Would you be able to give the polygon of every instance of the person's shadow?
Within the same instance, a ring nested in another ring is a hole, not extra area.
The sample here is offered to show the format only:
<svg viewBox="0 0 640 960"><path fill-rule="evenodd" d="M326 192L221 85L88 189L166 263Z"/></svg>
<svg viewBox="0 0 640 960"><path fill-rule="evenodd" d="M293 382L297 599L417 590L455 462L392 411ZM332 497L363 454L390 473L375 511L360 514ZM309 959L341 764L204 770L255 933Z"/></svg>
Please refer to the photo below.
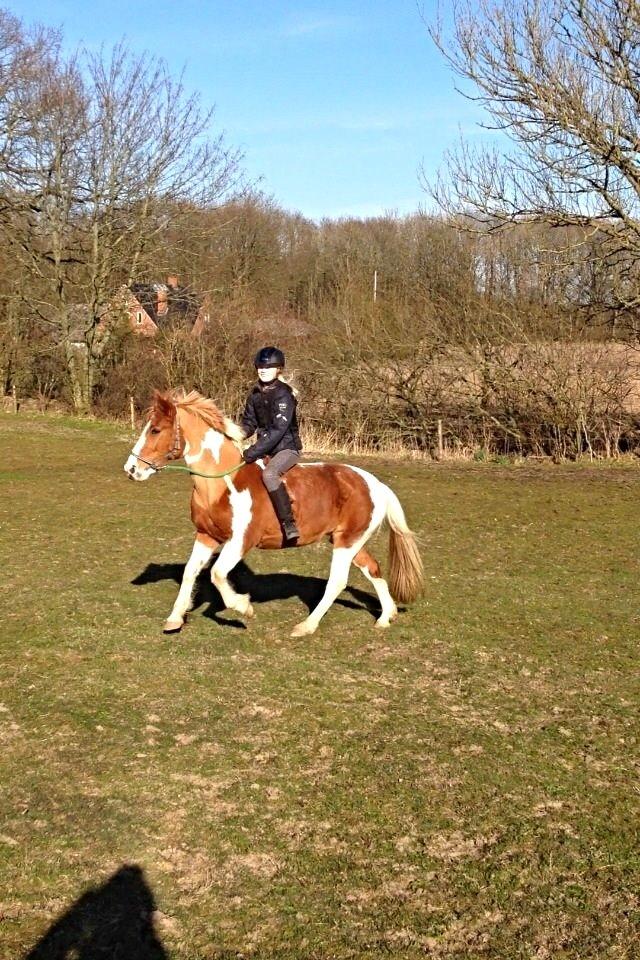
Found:
<svg viewBox="0 0 640 960"><path fill-rule="evenodd" d="M324 592L327 582L324 578L284 573L258 574L254 572L241 560L228 577L238 592L250 594L252 604L259 604L277 600L296 598L302 601L310 612L320 600ZM192 605L192 611L206 604L203 615L227 627L245 628L245 624L238 620L222 618L218 615L226 609L219 593L211 583L209 567L200 574L195 586ZM181 583L185 565L177 563L158 564L152 562L130 582L134 585L139 586L172 579L177 585ZM339 596L334 604L356 610L365 610L375 617L380 616L381 610L378 599L366 592L349 586L346 591L352 599Z"/></svg>
<svg viewBox="0 0 640 960"><path fill-rule="evenodd" d="M156 907L153 895L141 868L136 865L124 865L103 884L86 892L49 929L36 945L24 956L22 960L168 960L168 955L154 930L153 915Z"/></svg>

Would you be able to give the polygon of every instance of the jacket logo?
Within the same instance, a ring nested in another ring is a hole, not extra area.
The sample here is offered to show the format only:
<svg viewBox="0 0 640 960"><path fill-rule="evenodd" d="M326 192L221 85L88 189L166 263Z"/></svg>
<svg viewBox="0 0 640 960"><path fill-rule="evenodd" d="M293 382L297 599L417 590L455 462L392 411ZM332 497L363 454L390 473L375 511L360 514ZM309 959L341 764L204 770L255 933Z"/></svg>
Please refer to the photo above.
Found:
<svg viewBox="0 0 640 960"><path fill-rule="evenodd" d="M279 402L278 405L279 410L281 411L285 411L287 408L287 403L285 402Z"/></svg>

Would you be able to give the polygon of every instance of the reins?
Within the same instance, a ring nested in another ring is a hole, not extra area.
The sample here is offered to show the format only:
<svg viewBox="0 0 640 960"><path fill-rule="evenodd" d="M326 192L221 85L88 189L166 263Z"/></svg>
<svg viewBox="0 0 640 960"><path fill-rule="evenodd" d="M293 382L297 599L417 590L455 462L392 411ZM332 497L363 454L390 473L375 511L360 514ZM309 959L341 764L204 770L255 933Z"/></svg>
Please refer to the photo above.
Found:
<svg viewBox="0 0 640 960"><path fill-rule="evenodd" d="M245 465L243 461L229 469L225 471L213 474L206 474L192 469L186 466L175 464L166 464L162 466L158 466L152 462L148 461L136 454L132 450L132 454L141 462L152 468L154 471L159 472L166 469L186 472L192 475L208 479L216 479L223 478L235 472Z"/></svg>

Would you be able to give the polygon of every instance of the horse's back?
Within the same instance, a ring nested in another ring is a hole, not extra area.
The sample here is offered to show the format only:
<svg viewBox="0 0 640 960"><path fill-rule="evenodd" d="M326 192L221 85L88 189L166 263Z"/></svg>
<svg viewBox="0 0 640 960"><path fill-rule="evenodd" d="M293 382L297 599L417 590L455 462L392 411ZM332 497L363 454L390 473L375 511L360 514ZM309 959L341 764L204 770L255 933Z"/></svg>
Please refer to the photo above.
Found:
<svg viewBox="0 0 640 960"><path fill-rule="evenodd" d="M300 463L288 470L284 477L288 489L293 496L302 496L306 499L320 497L343 498L352 494L360 492L364 493L369 487L369 478L376 482L372 475L347 464L317 461L318 462Z"/></svg>
<svg viewBox="0 0 640 960"><path fill-rule="evenodd" d="M347 542L353 542L369 528L379 499L378 492L383 486L374 476L358 468L340 463L315 462L295 465L285 476L286 484L293 501L296 518L314 539L326 533L341 532Z"/></svg>

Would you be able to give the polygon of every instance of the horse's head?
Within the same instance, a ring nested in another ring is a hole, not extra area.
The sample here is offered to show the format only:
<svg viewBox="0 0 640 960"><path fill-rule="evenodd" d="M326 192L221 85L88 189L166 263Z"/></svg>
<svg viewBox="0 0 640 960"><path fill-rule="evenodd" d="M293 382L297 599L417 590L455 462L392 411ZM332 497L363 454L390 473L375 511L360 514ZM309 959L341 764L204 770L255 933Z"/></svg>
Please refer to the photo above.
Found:
<svg viewBox="0 0 640 960"><path fill-rule="evenodd" d="M149 418L144 428L124 466L124 470L131 479L141 481L146 480L170 461L183 456L185 443L178 419L177 405L171 395L156 392L149 413Z"/></svg>

